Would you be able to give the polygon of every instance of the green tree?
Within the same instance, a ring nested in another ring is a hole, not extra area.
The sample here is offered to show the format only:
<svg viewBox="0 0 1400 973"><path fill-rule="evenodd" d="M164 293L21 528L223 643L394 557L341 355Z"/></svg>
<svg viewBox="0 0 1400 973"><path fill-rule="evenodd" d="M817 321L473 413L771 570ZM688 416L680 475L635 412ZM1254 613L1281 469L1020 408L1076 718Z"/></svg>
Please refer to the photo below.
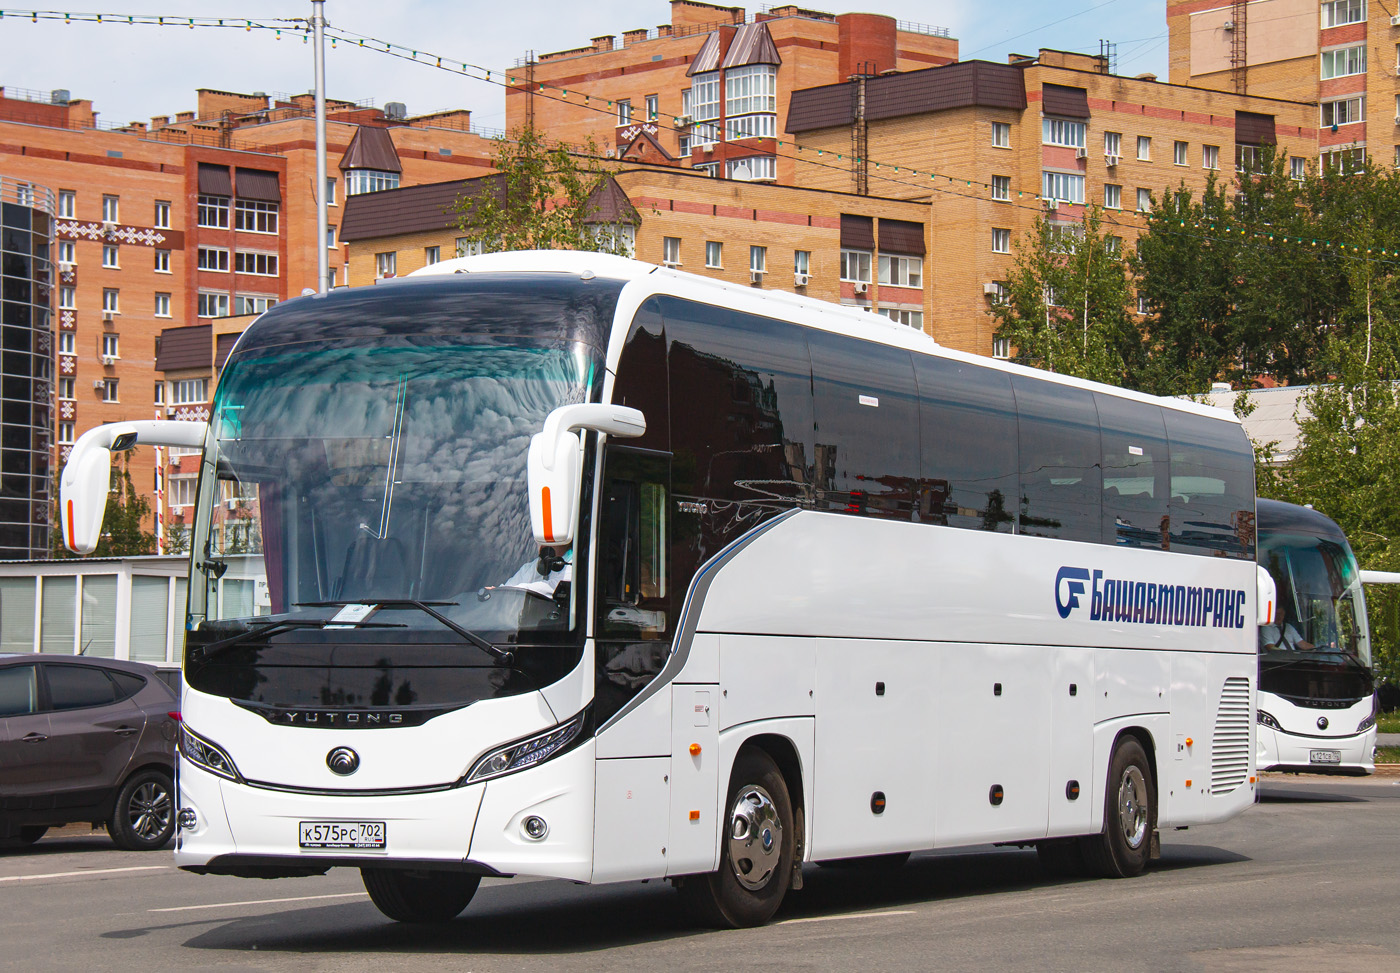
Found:
<svg viewBox="0 0 1400 973"><path fill-rule="evenodd" d="M499 173L470 181L469 188L454 204L458 227L468 243L484 252L542 249L583 250L631 256L632 231L641 219L615 186L591 137L579 150L547 140L532 128L521 128L495 141L494 164Z"/></svg>
<svg viewBox="0 0 1400 973"><path fill-rule="evenodd" d="M1016 242L1014 268L1006 284L1006 296L993 307L998 321L997 337L1007 339L1015 350L1013 358L1021 364L1122 386L1141 362L1141 341L1128 307L1132 298L1119 240L1103 231L1101 212L1096 208L1087 211L1081 224L1058 224L1038 218L1032 232Z"/></svg>
<svg viewBox="0 0 1400 973"><path fill-rule="evenodd" d="M136 491L129 471L133 450L122 454L120 467L114 467L100 538L90 557L118 557L155 554L155 535L144 529L152 508L147 498ZM54 558L70 558L77 557L64 546L60 519L55 511L50 548Z"/></svg>

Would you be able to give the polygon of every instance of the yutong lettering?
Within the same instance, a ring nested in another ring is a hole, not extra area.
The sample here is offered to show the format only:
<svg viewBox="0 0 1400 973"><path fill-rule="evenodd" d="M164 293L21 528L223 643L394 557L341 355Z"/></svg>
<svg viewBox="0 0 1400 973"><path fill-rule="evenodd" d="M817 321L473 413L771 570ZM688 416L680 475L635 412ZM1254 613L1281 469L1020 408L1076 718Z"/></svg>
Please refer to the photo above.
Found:
<svg viewBox="0 0 1400 973"><path fill-rule="evenodd" d="M1085 594L1084 581L1090 582L1090 621L1100 621L1219 628L1243 628L1245 624L1244 608L1247 598L1245 590L1167 584L1124 579L1104 578L1104 571L1065 566L1057 573L1055 585L1056 608L1061 618L1068 618L1072 611L1083 606L1079 596Z"/></svg>
<svg viewBox="0 0 1400 973"><path fill-rule="evenodd" d="M323 711L283 711L276 714L277 718L290 724L307 725L361 726L396 725L403 723L403 715L398 713L366 713Z"/></svg>

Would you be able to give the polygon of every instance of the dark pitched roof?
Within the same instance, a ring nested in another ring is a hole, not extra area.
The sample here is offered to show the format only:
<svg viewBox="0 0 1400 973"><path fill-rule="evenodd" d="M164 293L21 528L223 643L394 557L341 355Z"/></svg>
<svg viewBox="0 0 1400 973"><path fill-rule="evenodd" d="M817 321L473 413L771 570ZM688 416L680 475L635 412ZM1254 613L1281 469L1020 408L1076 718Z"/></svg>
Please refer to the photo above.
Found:
<svg viewBox="0 0 1400 973"><path fill-rule="evenodd" d="M910 72L866 79L866 120L879 120L970 106L1000 107L1024 110L1027 104L1022 70L1012 65L981 61L967 61ZM851 124L854 119L856 81L794 91L790 100L786 131L794 133Z"/></svg>
<svg viewBox="0 0 1400 973"><path fill-rule="evenodd" d="M612 176L608 176L603 184L590 199L585 223L611 224L624 223L635 226L641 223L640 215L624 191Z"/></svg>
<svg viewBox="0 0 1400 973"><path fill-rule="evenodd" d="M702 73L718 70L721 66L721 32L717 30L710 33L701 48L692 61L687 71L687 77Z"/></svg>
<svg viewBox="0 0 1400 973"><path fill-rule="evenodd" d="M1235 121L1235 140L1237 144L1256 145L1277 144L1275 116L1251 112L1237 110Z"/></svg>
<svg viewBox="0 0 1400 973"><path fill-rule="evenodd" d="M356 133L339 164L340 170L367 169L394 172L402 172L402 167L390 134L386 128L360 125Z"/></svg>
<svg viewBox="0 0 1400 973"><path fill-rule="evenodd" d="M767 24L763 22L745 24L738 28L723 62L724 69L759 64L781 65L781 60Z"/></svg>
<svg viewBox="0 0 1400 973"><path fill-rule="evenodd" d="M205 324L167 328L162 330L155 365L156 371L166 371L212 367L212 325Z"/></svg>
<svg viewBox="0 0 1400 973"><path fill-rule="evenodd" d="M1042 109L1044 114L1070 118L1091 118L1089 109L1086 88L1047 83L1042 85Z"/></svg>

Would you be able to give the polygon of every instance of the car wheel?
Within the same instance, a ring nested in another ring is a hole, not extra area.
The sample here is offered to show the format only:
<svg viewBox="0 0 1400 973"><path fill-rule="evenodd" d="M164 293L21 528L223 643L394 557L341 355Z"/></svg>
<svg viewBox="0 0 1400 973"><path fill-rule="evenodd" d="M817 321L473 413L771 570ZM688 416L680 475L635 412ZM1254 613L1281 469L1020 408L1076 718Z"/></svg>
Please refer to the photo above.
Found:
<svg viewBox="0 0 1400 973"><path fill-rule="evenodd" d="M172 838L175 828L174 792L171 777L162 770L145 770L129 778L119 792L111 818L106 822L106 828L115 843L122 849L136 851L154 850L163 847Z"/></svg>
<svg viewBox="0 0 1400 973"><path fill-rule="evenodd" d="M400 869L361 868L362 880L373 903L388 918L407 923L439 923L451 921L466 908L479 886L480 876L440 872L414 872Z"/></svg>

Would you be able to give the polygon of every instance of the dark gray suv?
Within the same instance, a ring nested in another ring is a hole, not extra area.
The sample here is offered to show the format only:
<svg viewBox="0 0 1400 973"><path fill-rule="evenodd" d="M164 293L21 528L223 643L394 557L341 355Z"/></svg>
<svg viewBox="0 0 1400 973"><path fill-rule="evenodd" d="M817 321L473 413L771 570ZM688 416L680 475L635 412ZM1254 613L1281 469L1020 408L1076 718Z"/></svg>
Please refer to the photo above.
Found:
<svg viewBox="0 0 1400 973"><path fill-rule="evenodd" d="M118 846L132 851L164 847L176 828L173 777L178 698L164 672L142 663L37 654L0 656L0 838L17 838L28 844L38 840L50 826L82 822L102 822Z"/></svg>

